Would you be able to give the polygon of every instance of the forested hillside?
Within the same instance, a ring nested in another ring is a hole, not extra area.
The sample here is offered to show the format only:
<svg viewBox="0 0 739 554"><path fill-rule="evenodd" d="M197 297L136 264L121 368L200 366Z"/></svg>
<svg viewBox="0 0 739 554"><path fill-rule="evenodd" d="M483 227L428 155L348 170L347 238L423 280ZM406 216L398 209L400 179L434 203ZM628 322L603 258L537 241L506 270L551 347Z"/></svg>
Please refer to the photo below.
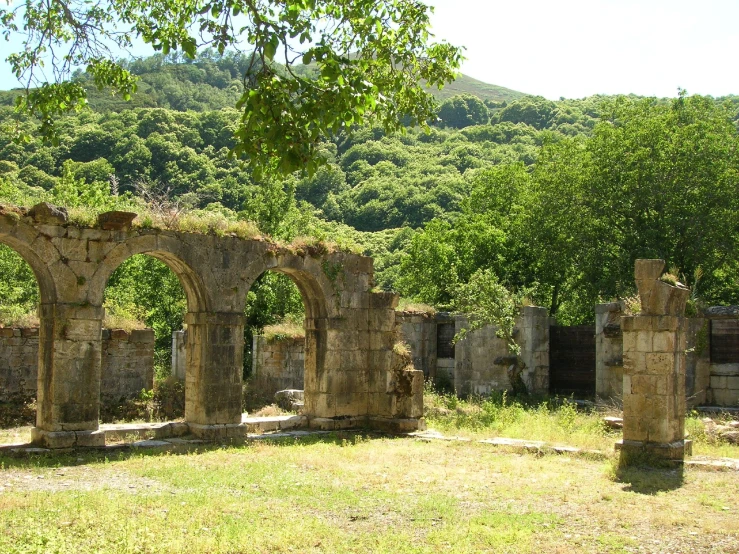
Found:
<svg viewBox="0 0 739 554"><path fill-rule="evenodd" d="M289 241L302 234L349 244L375 257L377 286L444 309L459 305L458 290L476 274L488 269L509 289L526 290L532 301L544 305L564 323L592 320L593 303L633 294L633 261L638 257L663 257L695 291L695 301L739 303L737 240L739 233L739 97L720 99L684 95L671 100L628 97L601 97L553 101L487 85L463 88L480 94L441 95L438 116L428 131L409 127L404 134L388 137L378 128L365 128L326 139L321 150L326 163L312 176L297 173L284 180L257 181L229 154L239 113L232 106L240 94L243 57L208 54L195 63L159 56L129 63L132 71L141 78L138 93L130 104L97 91L90 99L91 109L62 120L59 144L43 144L39 139L20 145L11 140L17 123L11 107L13 92L5 92L0 99L0 199L25 205L42 199L70 205L104 207L137 202L141 194L160 208L255 223L261 232ZM267 324L300 307L274 291L285 284L271 277L265 278L253 317ZM19 277L0 287L2 305L34 301ZM153 266L130 264L139 286ZM136 300L120 298L114 302L122 312ZM35 121L23 120L19 125L34 136ZM181 299L166 300L172 306L182 308ZM139 317L152 319L146 310L139 308ZM121 273L112 284L126 281Z"/></svg>

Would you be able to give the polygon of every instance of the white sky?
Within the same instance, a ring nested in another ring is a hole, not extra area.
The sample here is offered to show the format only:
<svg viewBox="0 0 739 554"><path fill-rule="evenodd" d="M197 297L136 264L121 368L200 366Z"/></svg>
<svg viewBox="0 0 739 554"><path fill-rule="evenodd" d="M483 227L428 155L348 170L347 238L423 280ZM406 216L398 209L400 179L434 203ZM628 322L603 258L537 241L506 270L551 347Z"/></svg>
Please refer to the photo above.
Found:
<svg viewBox="0 0 739 554"><path fill-rule="evenodd" d="M475 0L426 0L436 8L432 20L435 37L467 48L462 72L482 81L549 98L579 98L595 94L633 94L662 97L676 96L678 88L686 89L688 93L718 96L739 93L739 0L509 0L499 1Z"/></svg>
<svg viewBox="0 0 739 554"><path fill-rule="evenodd" d="M630 93L653 96L675 96L679 87L691 93L716 95L739 94L739 0L507 0L494 2L487 0L425 0L436 7L431 23L437 40L444 39L453 44L466 47L463 73L485 82L552 99L577 98L599 93L605 94ZM18 86L4 57L19 43L10 44L0 39L0 90ZM137 56L154 53L137 47Z"/></svg>

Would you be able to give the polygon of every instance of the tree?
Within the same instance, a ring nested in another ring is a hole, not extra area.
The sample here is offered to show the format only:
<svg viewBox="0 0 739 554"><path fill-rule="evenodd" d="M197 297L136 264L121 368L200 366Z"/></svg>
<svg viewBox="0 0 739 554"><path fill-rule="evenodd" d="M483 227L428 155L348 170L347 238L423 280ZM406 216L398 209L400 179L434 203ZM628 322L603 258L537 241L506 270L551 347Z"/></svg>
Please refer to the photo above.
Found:
<svg viewBox="0 0 739 554"><path fill-rule="evenodd" d="M444 101L441 105L438 114L442 126L460 129L474 125L480 125L488 123L488 110L485 104L477 96L465 94L463 95L456 95Z"/></svg>
<svg viewBox="0 0 739 554"><path fill-rule="evenodd" d="M18 97L17 110L36 115L41 121L40 132L49 139L55 135L55 116L82 107L87 94L82 82L67 79L76 66L85 66L95 86L109 88L127 98L136 90L136 77L121 63L116 61L110 45L127 47L137 36L164 54L179 51L192 60L201 48L211 47L221 54L243 41L254 48L243 77L245 87L237 106L241 111L235 153L248 160L257 174L268 170L279 170L286 174L300 168L313 172L321 160L316 159L317 148L325 135L375 121L388 131L401 130L403 117L421 125L435 116L434 100L420 85L440 86L453 79L461 58L460 49L445 43L429 43L429 7L416 0L267 0L260 2L234 0L93 0L29 0L0 11L0 22L6 34L22 33L24 49L7 57L17 77L26 84L25 94ZM51 61L54 80L47 83L40 68L45 61ZM306 73L296 70L301 64L313 64L315 71Z"/></svg>
<svg viewBox="0 0 739 554"><path fill-rule="evenodd" d="M739 246L739 134L732 121L733 111L709 98L682 94L671 102L621 97L603 105L601 119L595 126L591 137L585 140L567 139L543 148L533 175L535 187L528 212L530 220L523 228L531 257L539 260L530 268L552 287L551 313L566 308L565 319L581 319L586 314L592 314L592 303L633 293L633 265L636 258L663 258L689 278L702 268L701 297L710 302L737 302L736 253ZM569 307L561 303L568 297Z"/></svg>

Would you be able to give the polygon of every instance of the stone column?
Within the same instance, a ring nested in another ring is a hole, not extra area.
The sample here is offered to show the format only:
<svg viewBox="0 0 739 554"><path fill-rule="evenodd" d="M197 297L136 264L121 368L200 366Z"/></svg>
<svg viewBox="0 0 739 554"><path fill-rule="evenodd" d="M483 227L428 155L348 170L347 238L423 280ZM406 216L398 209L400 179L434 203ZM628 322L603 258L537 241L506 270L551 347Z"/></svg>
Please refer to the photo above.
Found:
<svg viewBox="0 0 739 554"><path fill-rule="evenodd" d="M105 441L104 433L98 431L102 350L101 333L104 308L95 306L57 303L40 305L39 353L36 426L32 431L32 443L51 448L61 448L77 446L103 446Z"/></svg>
<svg viewBox="0 0 739 554"><path fill-rule="evenodd" d="M241 424L242 410L243 338L245 319L244 313L190 312L184 317L187 327L187 362L185 390L185 419L192 433L203 438L223 438L245 435L245 427Z"/></svg>
<svg viewBox="0 0 739 554"><path fill-rule="evenodd" d="M595 305L596 371L596 395L601 398L618 398L622 397L623 375L623 339L621 325L622 305L618 302Z"/></svg>
<svg viewBox="0 0 739 554"><path fill-rule="evenodd" d="M675 287L660 280L665 263L661 260L636 260L635 275L642 306L640 315L622 317L624 374L623 383L624 425L623 441L615 445L627 456L636 452L646 452L666 459L681 460L691 453L691 442L684 439L685 401L685 319L683 315L689 291L679 283Z"/></svg>

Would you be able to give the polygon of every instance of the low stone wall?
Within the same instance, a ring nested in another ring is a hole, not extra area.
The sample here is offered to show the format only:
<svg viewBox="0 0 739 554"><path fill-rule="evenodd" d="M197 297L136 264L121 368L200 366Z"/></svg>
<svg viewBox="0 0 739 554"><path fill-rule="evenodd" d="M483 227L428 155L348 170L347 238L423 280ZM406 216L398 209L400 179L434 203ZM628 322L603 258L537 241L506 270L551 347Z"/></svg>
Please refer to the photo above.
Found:
<svg viewBox="0 0 739 554"><path fill-rule="evenodd" d="M142 389L150 390L153 386L153 377L154 333L152 329L136 330L129 333L120 329L102 331L101 400L105 403L117 402L123 398L132 398L138 396ZM0 401L5 402L34 397L37 391L38 357L38 328L17 329L3 328L0 331Z"/></svg>
<svg viewBox="0 0 739 554"><path fill-rule="evenodd" d="M153 389L154 373L154 358L155 336L153 329L134 330L129 333L121 329L103 329L102 334L101 397L103 403L115 403L122 399L136 397L144 390L149 390Z"/></svg>
<svg viewBox="0 0 739 554"><path fill-rule="evenodd" d="M458 342L455 349L454 388L459 396L477 395L488 395L494 391L512 390L513 386L510 379L508 370L513 361L509 348L505 340L496 336L497 328L493 326L487 326L468 334L464 340ZM520 359L524 363L521 375L528 392L535 394L547 394L549 385L549 320L546 308L528 306L523 308L514 329L514 338L521 347ZM468 324L465 316L457 316L456 321L457 333Z"/></svg>
<svg viewBox="0 0 739 554"><path fill-rule="evenodd" d="M272 397L276 391L287 389L304 389L305 343L305 338L268 339L261 335L254 335L253 343L252 373L255 385L264 396Z"/></svg>

